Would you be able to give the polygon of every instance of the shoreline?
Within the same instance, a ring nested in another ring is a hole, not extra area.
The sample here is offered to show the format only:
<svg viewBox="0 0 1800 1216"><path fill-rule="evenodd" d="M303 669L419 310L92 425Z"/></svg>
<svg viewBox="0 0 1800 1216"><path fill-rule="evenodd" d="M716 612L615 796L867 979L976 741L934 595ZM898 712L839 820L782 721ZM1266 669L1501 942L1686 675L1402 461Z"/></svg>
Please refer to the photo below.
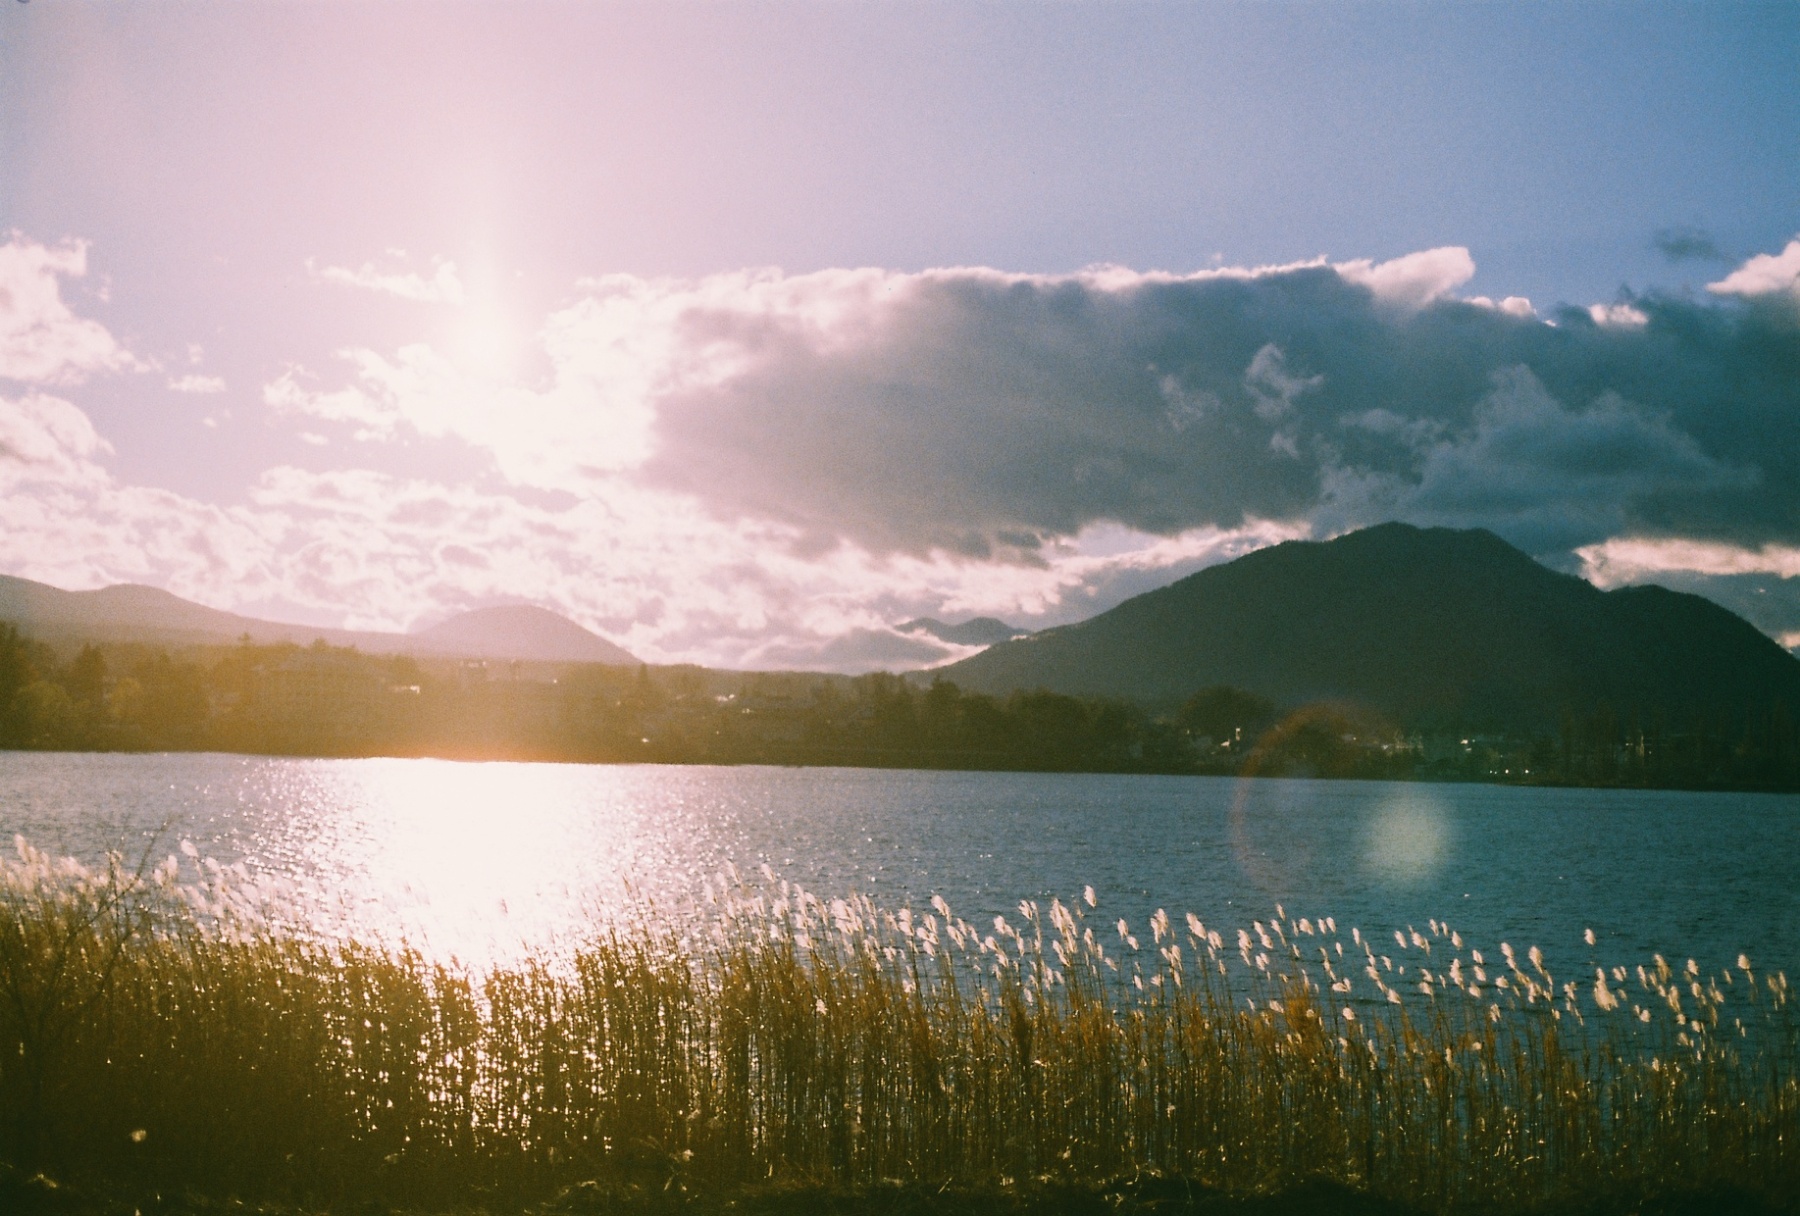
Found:
<svg viewBox="0 0 1800 1216"><path fill-rule="evenodd" d="M1183 1178L1146 1174L1099 1184L1039 1182L958 1185L892 1181L858 1188L804 1182L777 1182L710 1192L640 1183L613 1186L590 1180L570 1186L539 1202L507 1203L476 1197L465 1203L423 1206L365 1198L348 1198L310 1203L253 1202L189 1193L177 1195L65 1184L0 1163L0 1205L12 1216L404 1216L1094 1216L1427 1216L1433 1210L1317 1177L1269 1192L1232 1192ZM1716 1187L1596 1195L1508 1209L1509 1216L1789 1216L1800 1211L1800 1198L1783 1201L1738 1187Z"/></svg>
<svg viewBox="0 0 1800 1216"><path fill-rule="evenodd" d="M672 767L762 767L792 769L837 769L944 773L1049 774L1095 776L1198 777L1232 780L1345 781L1429 785L1473 785L1528 789L1628 790L1712 794L1758 794L1778 796L1800 794L1800 784L1647 783L1512 779L1435 773L1244 771L1227 767L1187 766L1050 766L942 764L920 763L918 755L872 755L823 757L801 760L766 755L677 757L649 750L641 757L586 757L528 749L474 749L440 748L341 750L302 749L282 750L198 746L190 748L62 748L0 747L0 755L107 755L128 756L215 755L270 759L317 760L425 759L464 763L506 763L599 766L650 765ZM880 749L860 749L866 754Z"/></svg>

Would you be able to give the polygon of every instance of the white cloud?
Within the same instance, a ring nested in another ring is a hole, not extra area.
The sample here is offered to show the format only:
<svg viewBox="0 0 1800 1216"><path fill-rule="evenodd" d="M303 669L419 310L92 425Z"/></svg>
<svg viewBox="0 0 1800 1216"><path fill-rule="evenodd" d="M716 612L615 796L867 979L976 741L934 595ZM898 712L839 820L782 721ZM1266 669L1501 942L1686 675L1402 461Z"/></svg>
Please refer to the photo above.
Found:
<svg viewBox="0 0 1800 1216"><path fill-rule="evenodd" d="M1628 303L1616 303L1612 304L1593 304L1588 307L1587 312L1596 325L1609 328L1629 329L1642 327L1648 323L1648 315L1640 309Z"/></svg>
<svg viewBox="0 0 1800 1216"><path fill-rule="evenodd" d="M355 385L329 392L310 390L302 385L303 369L290 368L274 381L264 386L263 402L279 414L305 415L329 421L355 423L359 426L358 437L379 438L391 435L398 421L397 413Z"/></svg>
<svg viewBox="0 0 1800 1216"><path fill-rule="evenodd" d="M1764 574L1787 578L1800 577L1800 546L1768 545L1753 548L1720 542L1671 537L1653 538L1622 536L1575 550L1581 560L1584 576L1597 585L1610 588L1675 572L1721 577Z"/></svg>
<svg viewBox="0 0 1800 1216"><path fill-rule="evenodd" d="M31 394L19 400L0 398L0 482L10 495L34 484L92 485L104 480L107 475L94 459L112 450L95 430L86 414L65 400L42 394Z"/></svg>
<svg viewBox="0 0 1800 1216"><path fill-rule="evenodd" d="M14 233L5 245L0 245L0 379L40 385L74 384L96 371L128 369L139 365L100 323L75 316L62 299L59 279L86 274L86 244L73 241L49 248Z"/></svg>
<svg viewBox="0 0 1800 1216"><path fill-rule="evenodd" d="M1778 254L1759 254L1750 258L1725 278L1707 286L1709 292L1750 297L1781 293L1800 294L1800 237L1796 237Z"/></svg>
<svg viewBox="0 0 1800 1216"><path fill-rule="evenodd" d="M146 582L204 601L229 606L238 596L253 595L273 581L267 562L274 538L287 526L282 519L240 509L223 509L155 488L119 484L98 461L111 450L84 412L65 400L35 393L19 400L0 399L0 570L67 588L90 588L122 582Z"/></svg>
<svg viewBox="0 0 1800 1216"><path fill-rule="evenodd" d="M1536 312L1530 300L1521 296L1507 296L1497 302L1486 296L1478 295L1466 298L1465 302L1471 304L1501 312L1505 314L1525 319L1536 318Z"/></svg>
<svg viewBox="0 0 1800 1216"><path fill-rule="evenodd" d="M194 394L214 394L224 392L227 386L223 378L190 373L179 377L169 379L167 387L173 391Z"/></svg>
<svg viewBox="0 0 1800 1216"><path fill-rule="evenodd" d="M385 270L367 262L355 269L334 266L316 267L310 258L306 264L309 272L318 280L381 293L416 302L460 305L466 301L465 291L454 262L441 258L433 258L430 276L408 271Z"/></svg>
<svg viewBox="0 0 1800 1216"><path fill-rule="evenodd" d="M1459 245L1420 251L1380 263L1365 259L1336 264L1334 268L1346 280L1368 287L1382 303L1415 310L1446 296L1474 276L1476 268L1469 250Z"/></svg>

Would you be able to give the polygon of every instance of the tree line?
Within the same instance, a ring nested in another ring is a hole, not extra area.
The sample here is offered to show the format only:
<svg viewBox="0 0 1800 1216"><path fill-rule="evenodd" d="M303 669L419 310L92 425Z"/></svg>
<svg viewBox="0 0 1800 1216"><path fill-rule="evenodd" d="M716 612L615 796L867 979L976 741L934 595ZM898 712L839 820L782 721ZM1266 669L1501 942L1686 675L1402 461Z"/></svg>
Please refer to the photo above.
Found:
<svg viewBox="0 0 1800 1216"><path fill-rule="evenodd" d="M1452 724L1424 731L1343 703L1285 707L1231 686L1201 689L1175 707L1034 690L993 697L925 676L726 672L694 667L515 664L372 655L324 645L197 647L182 651L128 643L55 648L0 623L0 748L123 751L206 750L325 756L410 755L603 762L734 763L1457 780L1529 784L1770 789L1800 789L1800 731L1786 706L1747 707L1740 714L1698 713L1674 728L1659 715L1602 706L1562 712L1559 726L1527 735L1463 734Z"/></svg>

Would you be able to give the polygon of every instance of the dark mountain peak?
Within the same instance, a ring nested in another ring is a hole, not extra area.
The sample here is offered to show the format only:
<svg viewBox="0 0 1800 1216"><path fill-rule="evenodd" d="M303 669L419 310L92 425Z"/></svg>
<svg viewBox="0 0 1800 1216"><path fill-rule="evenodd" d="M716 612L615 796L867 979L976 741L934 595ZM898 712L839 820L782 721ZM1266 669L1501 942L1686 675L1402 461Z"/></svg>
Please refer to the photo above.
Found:
<svg viewBox="0 0 1800 1216"><path fill-rule="evenodd" d="M1488 529L1455 529L1443 527L1422 527L1394 521L1347 533L1322 541L1292 540L1246 555L1242 560L1260 559L1271 562L1315 560L1396 563L1452 562L1457 563L1482 563L1548 572L1531 557Z"/></svg>
<svg viewBox="0 0 1800 1216"><path fill-rule="evenodd" d="M1423 528L1394 521L1322 541L1298 540L1283 542L1199 572L1114 608L1117 613L1140 601L1209 604L1261 599L1287 624L1299 618L1317 621L1322 629L1333 619L1359 613L1371 619L1385 612L1400 621L1408 606L1439 605L1441 612L1460 607L1479 616L1484 603L1505 588L1516 592L1528 587L1536 598L1597 597L1602 593L1579 578L1552 571L1490 531Z"/></svg>
<svg viewBox="0 0 1800 1216"><path fill-rule="evenodd" d="M1492 533L1390 523L1327 540L1287 542L1196 573L1083 622L997 646L945 669L945 675L972 689L996 693L1029 687L1174 703L1209 685L1230 685L1287 706L1323 699L1360 703L1402 722L1536 729L1555 725L1564 709L1585 710L1601 703L1674 721L1781 701L1800 709L1800 663L1747 623L1707 599L1658 588L1602 592L1577 577L1549 570Z"/></svg>

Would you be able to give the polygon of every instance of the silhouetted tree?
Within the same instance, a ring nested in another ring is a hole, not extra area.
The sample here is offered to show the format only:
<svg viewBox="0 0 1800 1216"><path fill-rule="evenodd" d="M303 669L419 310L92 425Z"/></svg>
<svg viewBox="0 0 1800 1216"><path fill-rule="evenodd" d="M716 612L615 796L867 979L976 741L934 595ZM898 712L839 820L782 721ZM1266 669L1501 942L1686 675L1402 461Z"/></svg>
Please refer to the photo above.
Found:
<svg viewBox="0 0 1800 1216"><path fill-rule="evenodd" d="M107 671L107 667L103 652L99 647L90 644L84 646L68 667L61 682L72 699L78 704L93 708L103 706Z"/></svg>
<svg viewBox="0 0 1800 1216"><path fill-rule="evenodd" d="M1276 710L1271 702L1241 688L1220 685L1206 688L1195 693L1184 703L1178 715L1178 722L1193 735L1209 737L1217 744L1234 744L1239 741L1250 742L1273 722Z"/></svg>
<svg viewBox="0 0 1800 1216"><path fill-rule="evenodd" d="M35 678L27 657L26 643L14 625L0 623L0 746L16 746L20 740L17 699L21 691Z"/></svg>

